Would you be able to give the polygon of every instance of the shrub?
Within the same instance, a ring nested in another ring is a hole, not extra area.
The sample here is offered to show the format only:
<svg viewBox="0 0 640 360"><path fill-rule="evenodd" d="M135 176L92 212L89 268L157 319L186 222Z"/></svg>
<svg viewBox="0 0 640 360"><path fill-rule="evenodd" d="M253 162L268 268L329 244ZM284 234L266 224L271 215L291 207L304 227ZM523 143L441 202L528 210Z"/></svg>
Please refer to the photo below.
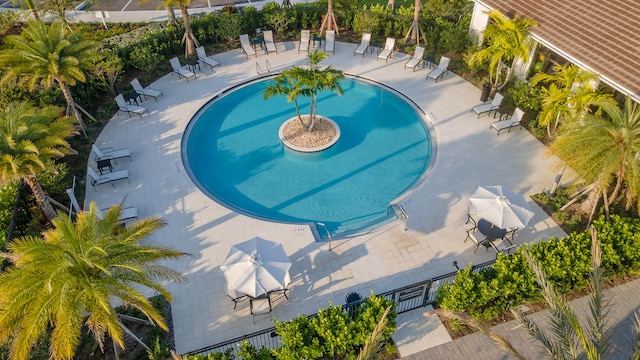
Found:
<svg viewBox="0 0 640 360"><path fill-rule="evenodd" d="M377 34L379 29L380 21L378 16L368 11L364 10L356 13L353 19L353 31L359 34L365 32L369 32L372 34Z"/></svg>
<svg viewBox="0 0 640 360"><path fill-rule="evenodd" d="M242 31L242 16L238 14L231 14L225 13L221 14L218 20L218 27L217 29L220 37L227 41L232 41L238 38Z"/></svg>
<svg viewBox="0 0 640 360"><path fill-rule="evenodd" d="M129 61L131 65L150 74L153 72L164 59L164 57L155 50L155 49L148 45L143 46L135 47L129 55L130 57Z"/></svg>

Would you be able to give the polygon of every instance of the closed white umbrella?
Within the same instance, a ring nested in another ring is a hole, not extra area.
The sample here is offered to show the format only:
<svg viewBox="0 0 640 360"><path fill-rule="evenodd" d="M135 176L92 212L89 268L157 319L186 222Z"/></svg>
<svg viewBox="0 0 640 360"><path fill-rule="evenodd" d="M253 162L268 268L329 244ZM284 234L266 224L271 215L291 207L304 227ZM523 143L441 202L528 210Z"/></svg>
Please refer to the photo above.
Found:
<svg viewBox="0 0 640 360"><path fill-rule="evenodd" d="M525 228L534 215L533 212L522 195L513 192L501 186L480 186L469 199L471 207L474 209L477 216L490 222L496 226L504 229L511 228Z"/></svg>
<svg viewBox="0 0 640 360"><path fill-rule="evenodd" d="M221 267L229 289L242 293L254 298L272 291L284 289L290 282L289 270L292 264L285 252L282 245L271 241L257 237L233 246Z"/></svg>

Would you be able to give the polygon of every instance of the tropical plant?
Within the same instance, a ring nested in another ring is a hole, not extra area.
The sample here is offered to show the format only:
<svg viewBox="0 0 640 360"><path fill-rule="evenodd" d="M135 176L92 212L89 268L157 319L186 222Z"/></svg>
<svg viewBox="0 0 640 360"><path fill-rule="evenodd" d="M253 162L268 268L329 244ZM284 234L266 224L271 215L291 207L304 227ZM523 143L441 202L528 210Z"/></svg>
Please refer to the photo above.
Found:
<svg viewBox="0 0 640 360"><path fill-rule="evenodd" d="M469 65L473 67L478 67L488 65L488 71L490 75L490 82L494 90L501 90L508 82L513 72L518 61L526 61L529 57L530 52L533 45L533 41L529 33L529 29L537 23L529 18L521 18L516 15L513 19L509 19L498 10L490 10L488 14L490 21L484 32L484 39L487 45L480 48L469 56L468 61Z"/></svg>
<svg viewBox="0 0 640 360"><path fill-rule="evenodd" d="M39 7L43 12L47 13L51 13L59 20L66 24L69 30L72 30L69 26L65 15L67 10L72 9L76 5L76 1L72 0L44 0L39 3Z"/></svg>
<svg viewBox="0 0 640 360"><path fill-rule="evenodd" d="M44 232L42 237L26 237L17 240L8 245L9 252L0 254L14 265L0 274L0 341L10 341L11 359L27 359L30 349L43 333L51 331L49 351L52 359L72 359L77 348L84 323L102 349L106 334L119 346L123 348L123 325L113 305L114 301L138 310L153 324L167 330L167 326L161 314L139 290L139 286L143 285L157 292L170 301L170 293L161 285L166 280L181 281L182 276L176 272L159 264L160 261L179 258L185 254L167 247L141 244L142 240L165 224L158 218L152 217L135 222L123 228L119 219L122 207L114 205L100 217L96 205L92 203L88 211L78 213L75 222L61 216L53 220L54 228Z"/></svg>
<svg viewBox="0 0 640 360"><path fill-rule="evenodd" d="M242 23L243 19L242 15L233 13L221 13L217 25L217 29L220 37L227 41L231 41L238 38L241 33L242 35Z"/></svg>
<svg viewBox="0 0 640 360"><path fill-rule="evenodd" d="M638 159L640 152L640 105L627 97L624 109L607 102L595 104L601 106L606 116L599 116L595 114L587 114L579 121L572 121L564 124L556 139L549 149L556 154L588 184L596 184L588 200L583 203L583 210L594 210L600 195L604 198L605 210L608 214L610 205L624 199L627 210L635 203L640 214L640 163Z"/></svg>
<svg viewBox="0 0 640 360"><path fill-rule="evenodd" d="M129 63L136 68L144 71L150 74L156 69L160 63L164 60L164 56L156 51L156 47L149 45L143 45L135 47L130 53L129 56Z"/></svg>
<svg viewBox="0 0 640 360"><path fill-rule="evenodd" d="M542 296L549 307L550 314L549 318L551 332L544 329L534 321L512 308L510 312L534 338L538 340L553 359L586 359L593 360L606 359L612 356L613 346L611 328L607 326L607 317L611 303L604 298L600 246L595 229L592 228L591 267L589 279L590 287L588 319L584 323L580 321L575 311L549 281L545 272L529 251L523 251L526 259L533 271ZM465 324L480 331L491 338L503 351L518 359L526 359L517 349L515 345L483 323L476 320L466 314L442 310L435 311L446 318L459 320ZM635 342L632 346L632 359L640 359L640 323L636 315L635 333Z"/></svg>
<svg viewBox="0 0 640 360"><path fill-rule="evenodd" d="M93 67L93 60L97 54L97 43L90 39L84 30L80 29L70 32L65 27L63 23L55 22L48 24L31 20L19 35L8 36L5 40L8 46L0 52L0 67L6 69L0 84L4 84L18 78L20 82L27 82L33 90L39 82L48 88L56 82L62 91L67 104L68 111L82 124L82 120L76 108L75 103L69 87L86 80L85 72Z"/></svg>
<svg viewBox="0 0 640 360"><path fill-rule="evenodd" d="M199 46L192 29L190 22L190 17L188 11L188 7L190 6L191 0L163 0L165 7L169 8L172 7L176 7L180 8L185 29L185 32L182 40L186 47L186 52L187 56L196 56L196 51L195 49L197 45Z"/></svg>
<svg viewBox="0 0 640 360"><path fill-rule="evenodd" d="M266 88L264 92L264 98L266 99L279 95L286 95L288 102L294 102L297 115L299 120L304 127L306 131L312 131L317 113L317 95L320 91L329 90L342 95L342 88L339 81L344 78L344 73L329 66L321 70L318 64L329 56L321 51L315 51L307 56L308 62L308 68L300 67L296 66L285 70L278 76L274 79L274 83ZM309 116L304 116L301 115L297 99L300 95L310 99L309 106Z"/></svg>
<svg viewBox="0 0 640 360"><path fill-rule="evenodd" d="M109 92L115 96L117 94L116 89L116 85L122 78L123 63L120 57L111 51L103 51L103 57L96 63L94 70L94 77L97 86L101 89Z"/></svg>
<svg viewBox="0 0 640 360"><path fill-rule="evenodd" d="M38 204L48 219L53 219L57 215L37 179L37 175L45 171L56 172L53 160L69 153L71 149L66 139L75 133L69 117L60 117L63 109L52 106L42 108L32 107L28 102L10 103L6 108L0 109L0 182L3 184L23 178L31 189Z"/></svg>
<svg viewBox="0 0 640 360"><path fill-rule="evenodd" d="M541 88L542 107L538 121L540 125L546 126L548 135L553 135L562 121L574 119L579 119L591 110L590 106L605 102L616 104L611 94L604 94L598 91L597 83L598 79L597 75L581 69L573 64L568 63L564 65L558 64L554 65L552 74L540 72L533 76L531 80L532 87L542 82L547 85ZM600 114L600 107L596 108L595 114Z"/></svg>

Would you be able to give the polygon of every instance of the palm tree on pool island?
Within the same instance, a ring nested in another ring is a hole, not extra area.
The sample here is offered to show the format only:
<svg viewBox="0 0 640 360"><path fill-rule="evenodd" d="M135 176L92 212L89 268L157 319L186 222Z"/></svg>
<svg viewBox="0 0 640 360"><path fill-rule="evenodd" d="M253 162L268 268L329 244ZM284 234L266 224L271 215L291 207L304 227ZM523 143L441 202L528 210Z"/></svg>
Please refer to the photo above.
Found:
<svg viewBox="0 0 640 360"><path fill-rule="evenodd" d="M327 53L320 51L315 51L307 56L308 62L308 68L296 66L285 70L274 79L274 83L266 88L264 92L264 98L266 99L279 95L286 95L288 102L294 101L297 116L307 132L312 132L317 113L317 94L322 91L326 90L330 90L340 95L343 93L340 82L344 77L344 73L340 70L335 69L330 66L323 69L319 68L319 63L328 57ZM297 100L298 96L302 96L310 98L309 109L309 115L301 115Z"/></svg>

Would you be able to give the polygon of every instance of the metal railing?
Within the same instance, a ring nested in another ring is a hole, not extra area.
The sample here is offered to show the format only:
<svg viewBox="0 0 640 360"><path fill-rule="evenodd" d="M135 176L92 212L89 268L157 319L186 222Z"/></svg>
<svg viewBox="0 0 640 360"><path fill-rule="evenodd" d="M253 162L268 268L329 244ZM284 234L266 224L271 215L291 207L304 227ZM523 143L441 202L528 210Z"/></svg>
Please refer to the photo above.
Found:
<svg viewBox="0 0 640 360"><path fill-rule="evenodd" d="M435 303L435 296L439 288L446 284L450 284L454 282L457 276L457 271L456 271L386 292L378 295L384 297L385 299L394 301L397 305L396 310L399 314L430 305ZM246 340L258 349L262 347L271 348L279 348L281 337L277 335L275 326L262 330L189 352L185 355L194 355L196 354L205 355L216 352L224 352L231 348L235 354L238 349L237 344ZM495 260L473 266L472 270L478 273L491 267ZM366 301L366 298L359 301L342 306L348 313L352 313L355 307ZM310 318L317 316L317 314L309 315Z"/></svg>

